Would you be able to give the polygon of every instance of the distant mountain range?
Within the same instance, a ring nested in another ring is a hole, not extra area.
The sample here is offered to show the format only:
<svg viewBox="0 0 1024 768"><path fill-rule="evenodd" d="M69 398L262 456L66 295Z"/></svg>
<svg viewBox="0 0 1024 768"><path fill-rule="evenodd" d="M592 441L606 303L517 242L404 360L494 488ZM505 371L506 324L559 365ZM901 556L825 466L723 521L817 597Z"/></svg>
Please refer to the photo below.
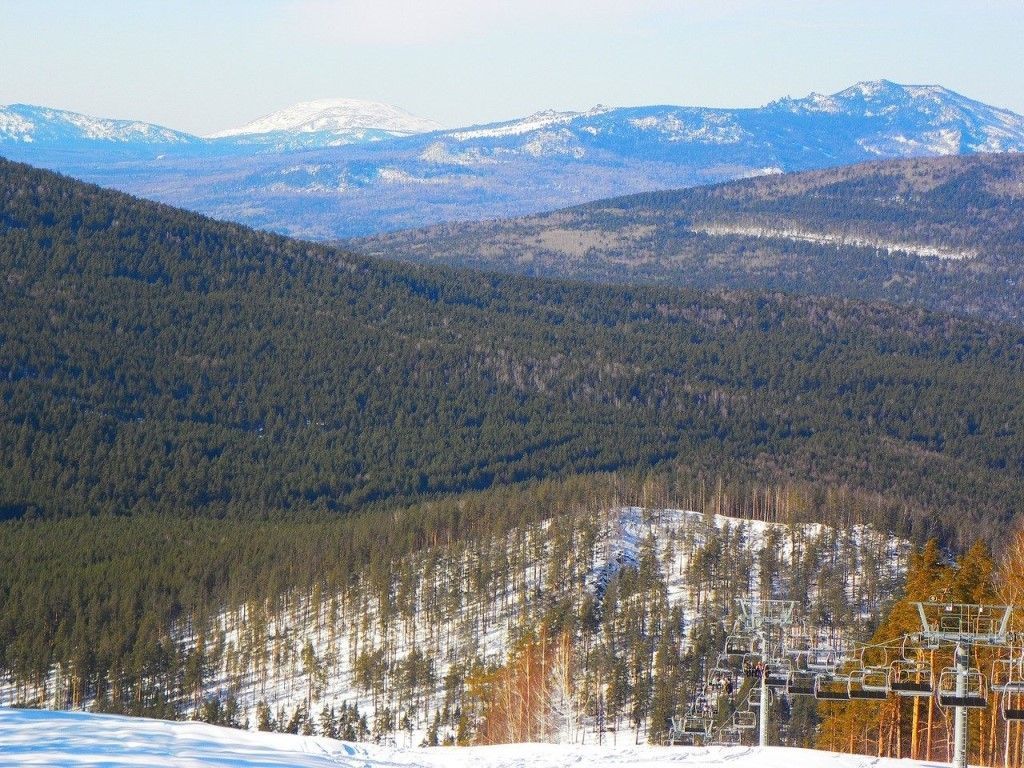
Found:
<svg viewBox="0 0 1024 768"><path fill-rule="evenodd" d="M859 83L834 94L782 99L759 108L736 109L666 106L596 108L583 112L545 112L506 122L446 130L391 106L348 100L323 100L294 106L241 127L203 138L139 122L98 119L63 111L20 105L0 108L0 154L111 187L257 227L308 238L327 239L364 235L455 220L474 220L544 211L623 194L692 186L754 176L848 164L875 159L975 153L1024 151L1024 117L936 86L901 85L883 80Z"/></svg>

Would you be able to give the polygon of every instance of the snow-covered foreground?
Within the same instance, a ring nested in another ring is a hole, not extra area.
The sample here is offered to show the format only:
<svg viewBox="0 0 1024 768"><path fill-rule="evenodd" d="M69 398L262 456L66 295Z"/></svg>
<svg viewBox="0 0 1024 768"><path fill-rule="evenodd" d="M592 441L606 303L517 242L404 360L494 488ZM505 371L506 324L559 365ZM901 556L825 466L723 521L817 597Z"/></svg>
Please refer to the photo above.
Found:
<svg viewBox="0 0 1024 768"><path fill-rule="evenodd" d="M784 748L713 747L709 748L629 746L616 747L522 744L485 747L398 749L348 743L322 738L242 731L192 722L172 722L73 712L0 709L0 766L162 766L189 767L208 766L316 768L339 765L354 768L552 768L563 766L638 766L645 768L728 765L734 768L909 768L931 764Z"/></svg>

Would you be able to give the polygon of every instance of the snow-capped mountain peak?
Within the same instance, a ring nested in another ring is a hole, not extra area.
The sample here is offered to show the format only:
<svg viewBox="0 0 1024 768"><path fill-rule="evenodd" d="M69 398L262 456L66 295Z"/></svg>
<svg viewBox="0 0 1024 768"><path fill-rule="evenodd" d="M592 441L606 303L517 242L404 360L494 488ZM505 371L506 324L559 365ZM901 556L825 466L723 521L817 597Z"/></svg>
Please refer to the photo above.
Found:
<svg viewBox="0 0 1024 768"><path fill-rule="evenodd" d="M70 111L24 104L0 105L0 141L11 141L25 143L60 143L67 146L95 143L145 145L190 144L198 140L189 134L138 120L125 120L95 117Z"/></svg>
<svg viewBox="0 0 1024 768"><path fill-rule="evenodd" d="M395 106L376 102L340 98L336 99L322 99L299 103L262 117L245 125L211 134L208 138L242 137L276 133L317 134L335 134L341 137L355 136L362 133L377 133L395 136L409 135L437 130L442 126L432 120L416 116Z"/></svg>

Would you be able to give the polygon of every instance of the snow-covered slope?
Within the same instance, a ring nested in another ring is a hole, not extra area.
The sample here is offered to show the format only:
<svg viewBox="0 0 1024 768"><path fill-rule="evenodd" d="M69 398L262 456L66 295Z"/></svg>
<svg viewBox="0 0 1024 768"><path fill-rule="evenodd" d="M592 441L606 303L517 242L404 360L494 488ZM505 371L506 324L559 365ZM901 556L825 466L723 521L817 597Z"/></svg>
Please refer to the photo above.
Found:
<svg viewBox="0 0 1024 768"><path fill-rule="evenodd" d="M88 144L105 144L112 149L120 145L175 145L200 143L197 138L186 133L140 121L100 118L69 111L22 104L0 106L0 147L9 143L15 143L50 146L56 145L66 149L73 149Z"/></svg>
<svg viewBox="0 0 1024 768"><path fill-rule="evenodd" d="M352 99L323 99L296 104L262 117L243 126L210 134L209 139L231 139L241 142L274 146L283 149L289 148L338 146L363 141L405 136L438 130L442 126L431 120L419 117L392 105Z"/></svg>
<svg viewBox="0 0 1024 768"><path fill-rule="evenodd" d="M796 115L827 115L871 122L873 128L857 140L858 145L867 152L878 156L943 155L973 152L1008 152L1023 151L1024 117L1008 110L996 108L971 99L938 85L901 85L885 80L862 82L831 95L813 94L800 100L784 99L773 103L767 108Z"/></svg>
<svg viewBox="0 0 1024 768"><path fill-rule="evenodd" d="M209 658L201 699L235 700L239 722L257 723L259 701L266 702L281 727L301 705L313 717L317 733L323 733L318 714L325 708L352 705L367 718L371 731L384 711L405 713L407 724L386 733L401 747L421 744L435 715L465 704L458 679L470 666L502 665L524 627L537 627L560 593L575 615L588 594L600 604L611 581L623 570L639 571L647 542L663 581L666 603L679 611L679 621L688 636L705 619L717 621L735 596L805 596L809 606L824 592L844 583L849 626L867 620L901 581L909 544L858 525L839 532L817 524L794 525L698 514L692 511L628 507L561 519L558 527L546 524L463 549L426 551L394 568L394 585L381 592L366 586L330 593L283 595L276 610L263 604L247 604L222 612L204 632ZM599 725L591 713L580 710L555 729L564 742L635 744L647 740L646 725L639 733L619 715ZM0 680L0 706L26 702L59 709L73 706L67 669L56 668L46 681ZM177 636L180 654L196 649L199 626L183 624ZM617 634L627 623L608 608L603 637L624 642ZM412 659L427 670L412 687L399 683ZM365 673L373 659L390 660L376 684ZM440 741L457 733L448 720L440 722ZM479 564L493 561L493 574L483 576ZM191 695L180 711L193 713L196 700ZM593 699L580 688L580 700ZM834 639L846 631L835 627Z"/></svg>
<svg viewBox="0 0 1024 768"><path fill-rule="evenodd" d="M638 766L642 768L661 768L665 766L730 766L736 768L913 768L924 763L789 748L693 747L619 747L518 744L496 746L398 749L347 743L330 739L235 730L193 722L171 722L97 714L0 709L0 765L137 767L232 766L239 768L321 768L342 766L352 768L558 768L565 766Z"/></svg>

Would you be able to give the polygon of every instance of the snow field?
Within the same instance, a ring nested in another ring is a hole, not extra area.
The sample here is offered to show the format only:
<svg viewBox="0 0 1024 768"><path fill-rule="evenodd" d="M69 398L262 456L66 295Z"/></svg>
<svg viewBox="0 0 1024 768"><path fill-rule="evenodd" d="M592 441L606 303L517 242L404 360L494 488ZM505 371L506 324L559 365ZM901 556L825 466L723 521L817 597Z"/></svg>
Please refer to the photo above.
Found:
<svg viewBox="0 0 1024 768"><path fill-rule="evenodd" d="M572 745L518 744L485 747L388 749L321 738L265 733L253 733L192 722L174 722L81 713L0 709L0 766L44 766L124 768L209 768L524 768L558 768L573 766L656 768L679 766L728 766L735 768L908 768L930 765L920 762L787 748L710 747L607 747Z"/></svg>

